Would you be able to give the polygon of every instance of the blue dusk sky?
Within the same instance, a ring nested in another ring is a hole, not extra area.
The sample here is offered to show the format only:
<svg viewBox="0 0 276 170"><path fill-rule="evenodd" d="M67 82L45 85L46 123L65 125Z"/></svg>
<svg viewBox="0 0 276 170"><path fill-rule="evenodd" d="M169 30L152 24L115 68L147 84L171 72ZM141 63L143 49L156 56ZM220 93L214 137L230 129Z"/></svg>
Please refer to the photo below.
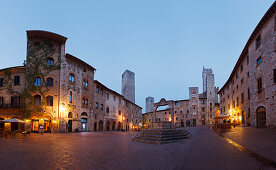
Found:
<svg viewBox="0 0 276 170"><path fill-rule="evenodd" d="M20 0L2 2L0 8L0 35L1 39L0 43L1 59L0 68L22 65L26 57L26 30L44 30L60 34L68 38L65 51L85 61L97 69L95 78L110 88L121 93L121 74L127 69L136 73L136 103L144 108L146 97L153 96L156 102L162 98L178 100L188 98L188 87L197 85L202 93L202 79L201 75L203 66L212 69L215 75L215 85L221 88L228 78L250 35L262 17L274 1L270 0L173 0L121 0L75 1L63 0L55 1Z"/></svg>

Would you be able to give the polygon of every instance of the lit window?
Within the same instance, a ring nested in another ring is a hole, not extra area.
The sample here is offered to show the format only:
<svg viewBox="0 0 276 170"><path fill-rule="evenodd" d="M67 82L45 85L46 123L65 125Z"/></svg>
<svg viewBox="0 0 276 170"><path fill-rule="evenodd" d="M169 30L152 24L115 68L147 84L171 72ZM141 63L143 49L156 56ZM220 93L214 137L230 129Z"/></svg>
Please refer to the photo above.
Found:
<svg viewBox="0 0 276 170"><path fill-rule="evenodd" d="M73 74L69 74L69 81L73 83L75 82L75 76Z"/></svg>
<svg viewBox="0 0 276 170"><path fill-rule="evenodd" d="M53 58L49 58L47 59L47 63L49 66L53 66L54 65L54 61Z"/></svg>
<svg viewBox="0 0 276 170"><path fill-rule="evenodd" d="M34 85L37 86L41 86L41 78L39 77L38 76L35 80L35 81Z"/></svg>

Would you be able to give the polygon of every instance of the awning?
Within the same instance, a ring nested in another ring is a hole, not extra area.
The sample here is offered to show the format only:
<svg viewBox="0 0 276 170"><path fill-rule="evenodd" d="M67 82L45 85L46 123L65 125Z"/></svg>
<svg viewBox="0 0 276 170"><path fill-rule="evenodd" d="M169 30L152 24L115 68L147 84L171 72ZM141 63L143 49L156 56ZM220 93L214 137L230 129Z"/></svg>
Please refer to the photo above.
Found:
<svg viewBox="0 0 276 170"><path fill-rule="evenodd" d="M228 115L220 115L218 116L217 116L213 119L229 119L231 117Z"/></svg>
<svg viewBox="0 0 276 170"><path fill-rule="evenodd" d="M13 118L12 119L2 120L0 122L7 123L27 123L24 121L19 119Z"/></svg>

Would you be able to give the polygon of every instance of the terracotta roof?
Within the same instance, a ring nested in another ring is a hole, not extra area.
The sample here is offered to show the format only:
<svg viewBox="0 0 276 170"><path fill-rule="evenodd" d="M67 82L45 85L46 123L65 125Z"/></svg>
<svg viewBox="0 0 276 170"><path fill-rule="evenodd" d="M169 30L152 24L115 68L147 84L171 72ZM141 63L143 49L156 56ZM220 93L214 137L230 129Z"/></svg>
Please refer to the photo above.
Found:
<svg viewBox="0 0 276 170"><path fill-rule="evenodd" d="M85 62L78 58L70 54L66 53L66 57L80 63L86 66L94 71L95 70L97 70L95 68Z"/></svg>
<svg viewBox="0 0 276 170"><path fill-rule="evenodd" d="M231 80L243 59L247 56L248 52L248 48L250 44L251 44L255 37L259 32L268 19L272 16L276 9L276 1L274 1L274 2L262 18L252 33L247 42L236 64L228 79L221 89L220 89L218 93L220 93L224 88Z"/></svg>
<svg viewBox="0 0 276 170"><path fill-rule="evenodd" d="M13 66L15 67L11 67L0 69L0 71L2 71L10 69L24 69L25 71L26 67L24 66Z"/></svg>
<svg viewBox="0 0 276 170"><path fill-rule="evenodd" d="M58 34L46 31L40 30L27 30L27 32L26 30L28 39L31 38L38 38L49 39L54 40L58 42L60 42L64 44L65 44L65 43L67 39L67 38Z"/></svg>
<svg viewBox="0 0 276 170"><path fill-rule="evenodd" d="M129 102L142 109L142 107L141 107L127 99L122 95L115 91L107 87L97 80L94 80L94 82L104 87L105 89L114 93L117 95L121 96L123 99Z"/></svg>

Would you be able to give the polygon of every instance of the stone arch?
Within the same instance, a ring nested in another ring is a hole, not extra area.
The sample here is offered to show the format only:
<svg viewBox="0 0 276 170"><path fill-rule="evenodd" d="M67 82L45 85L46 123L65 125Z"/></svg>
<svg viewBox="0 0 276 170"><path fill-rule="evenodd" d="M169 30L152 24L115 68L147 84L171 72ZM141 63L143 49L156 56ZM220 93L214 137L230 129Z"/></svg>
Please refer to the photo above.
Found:
<svg viewBox="0 0 276 170"><path fill-rule="evenodd" d="M266 126L266 108L262 106L261 106L257 108L256 111L256 120L257 128L265 128Z"/></svg>
<svg viewBox="0 0 276 170"><path fill-rule="evenodd" d="M110 123L109 119L106 123L106 130L109 131L110 129Z"/></svg>
<svg viewBox="0 0 276 170"><path fill-rule="evenodd" d="M82 111L81 116L87 116L89 115L85 112L83 112Z"/></svg>
<svg viewBox="0 0 276 170"><path fill-rule="evenodd" d="M103 131L103 121L101 120L100 119L98 127L99 131Z"/></svg>

